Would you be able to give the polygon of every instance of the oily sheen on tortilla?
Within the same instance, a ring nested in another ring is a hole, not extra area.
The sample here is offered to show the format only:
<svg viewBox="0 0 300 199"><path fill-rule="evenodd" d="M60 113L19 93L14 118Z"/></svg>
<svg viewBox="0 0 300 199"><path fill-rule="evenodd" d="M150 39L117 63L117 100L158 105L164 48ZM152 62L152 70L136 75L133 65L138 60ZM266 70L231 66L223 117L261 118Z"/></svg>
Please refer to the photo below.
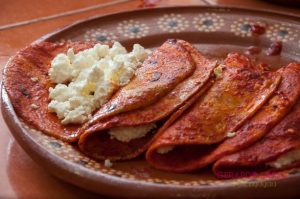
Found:
<svg viewBox="0 0 300 199"><path fill-rule="evenodd" d="M280 74L275 72L263 71L259 66L253 65L247 57L239 54L229 54L224 62L222 75L204 95L193 105L173 124L164 131L160 132L156 139L147 152L146 158L149 163L156 168L169 171L182 172L190 171L201 168L201 157L210 151L227 138L227 135L237 130L255 114L268 100L276 90L280 82L281 78ZM165 153L159 153L159 149L170 147L174 149Z"/></svg>
<svg viewBox="0 0 300 199"><path fill-rule="evenodd" d="M235 132L235 136L228 138L221 143L220 144L210 145L191 146L189 150L192 151L202 151L202 153L193 152L194 155L192 160L187 164L181 166L181 169L191 170L198 169L202 168L210 164L228 154L241 150L246 147L254 143L261 138L287 114L292 107L296 102L300 94L300 85L299 66L296 64L290 64L278 70L278 72L282 77L281 83L276 91L266 104L248 121L239 129Z"/></svg>

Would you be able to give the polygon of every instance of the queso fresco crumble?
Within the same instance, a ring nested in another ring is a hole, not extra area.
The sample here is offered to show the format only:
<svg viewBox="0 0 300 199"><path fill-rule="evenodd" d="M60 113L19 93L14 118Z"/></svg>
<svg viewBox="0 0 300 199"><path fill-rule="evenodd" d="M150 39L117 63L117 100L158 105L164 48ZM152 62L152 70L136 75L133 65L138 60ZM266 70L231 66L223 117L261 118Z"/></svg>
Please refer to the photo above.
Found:
<svg viewBox="0 0 300 199"><path fill-rule="evenodd" d="M51 100L48 106L49 111L55 112L64 125L72 123L84 123L91 116L92 112L108 101L112 95L119 87L127 84L134 75L135 71L147 57L150 53L150 50L146 50L140 44L134 44L132 52L128 52L119 42L115 42L111 48L107 45L97 44L92 48L80 52L75 55L72 48L68 50L67 54L59 54L52 60L49 75L52 81L58 84L54 87L49 89L49 96Z"/></svg>

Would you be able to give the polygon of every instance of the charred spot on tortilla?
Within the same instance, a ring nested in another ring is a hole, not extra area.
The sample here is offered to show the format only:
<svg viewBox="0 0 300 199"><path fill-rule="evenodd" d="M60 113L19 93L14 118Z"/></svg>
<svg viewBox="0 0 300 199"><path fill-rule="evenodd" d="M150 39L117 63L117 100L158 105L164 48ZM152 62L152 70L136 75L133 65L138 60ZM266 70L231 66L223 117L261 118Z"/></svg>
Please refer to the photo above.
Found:
<svg viewBox="0 0 300 199"><path fill-rule="evenodd" d="M26 97L30 98L30 94L28 90L26 88L25 89L23 85L20 85L19 88L23 96L24 95Z"/></svg>
<svg viewBox="0 0 300 199"><path fill-rule="evenodd" d="M151 82L158 81L160 78L162 74L161 72L154 72L150 81Z"/></svg>
<svg viewBox="0 0 300 199"><path fill-rule="evenodd" d="M157 61L155 60L149 60L149 64L155 65L156 63L157 65Z"/></svg>

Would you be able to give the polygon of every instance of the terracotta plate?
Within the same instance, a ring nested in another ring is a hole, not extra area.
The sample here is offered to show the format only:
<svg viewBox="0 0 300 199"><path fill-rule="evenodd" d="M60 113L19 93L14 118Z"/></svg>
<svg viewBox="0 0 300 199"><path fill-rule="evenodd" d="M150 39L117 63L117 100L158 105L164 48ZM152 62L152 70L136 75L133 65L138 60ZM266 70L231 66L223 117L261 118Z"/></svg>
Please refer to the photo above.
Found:
<svg viewBox="0 0 300 199"><path fill-rule="evenodd" d="M261 48L261 52L253 57L258 60L271 64L275 67L279 67L293 60L300 62L300 18L263 11L259 11L236 8L208 7L173 7L171 8L162 8L141 10L121 13L89 19L69 26L43 37L39 41L43 40L55 42L85 40L91 40L105 42L113 40L119 41L129 48L134 43L139 43L148 48L154 48L161 45L167 38L179 38L187 40L195 45L208 56L223 58L230 51L244 52L248 47L253 45ZM97 162L87 157L78 151L76 146L68 144L30 128L18 119L11 105L4 88L2 88L3 115L12 133L23 148L41 165L58 177L73 184L98 193L119 197L146 197L150 198L161 197L201 197L205 198L228 197L235 198L242 194L243 198L265 197L283 197L300 195L300 168L260 177L242 177L248 174L239 174L242 178L231 180L219 180L214 177L209 168L188 174L178 174L162 172L149 167L143 157L134 160L114 163L112 168L105 168L102 162ZM282 41L283 49L280 56L266 56L266 51L272 41ZM252 35L253 24L261 24L267 28L261 35Z"/></svg>

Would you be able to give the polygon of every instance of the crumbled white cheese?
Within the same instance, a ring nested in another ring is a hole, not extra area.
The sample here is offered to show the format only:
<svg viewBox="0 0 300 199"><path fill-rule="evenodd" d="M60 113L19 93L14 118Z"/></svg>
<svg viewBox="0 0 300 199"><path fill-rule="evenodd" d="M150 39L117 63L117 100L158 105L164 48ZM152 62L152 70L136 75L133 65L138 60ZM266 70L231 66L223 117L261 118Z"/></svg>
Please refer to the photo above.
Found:
<svg viewBox="0 0 300 199"><path fill-rule="evenodd" d="M113 165L113 163L108 159L107 158L104 162L104 166L108 168L112 167Z"/></svg>
<svg viewBox="0 0 300 199"><path fill-rule="evenodd" d="M236 134L236 132L228 132L227 135L228 138L234 137Z"/></svg>
<svg viewBox="0 0 300 199"><path fill-rule="evenodd" d="M30 108L37 109L39 108L39 106L35 104L31 104L30 106L32 107Z"/></svg>
<svg viewBox="0 0 300 199"><path fill-rule="evenodd" d="M218 77L218 79L223 77L223 73L222 75L223 71L223 67L225 66L222 65L220 65L215 68L214 69L214 73L216 77L217 79Z"/></svg>
<svg viewBox="0 0 300 199"><path fill-rule="evenodd" d="M109 135L110 134L112 139L114 138L122 142L128 142L134 139L140 138L143 137L149 132L155 128L156 128L156 124L154 123L152 123L150 124L138 126L120 127L111 128L109 131Z"/></svg>
<svg viewBox="0 0 300 199"><path fill-rule="evenodd" d="M174 148L174 146L163 146L165 147L161 147L156 150L157 153L161 154L165 154L173 150Z"/></svg>
<svg viewBox="0 0 300 199"><path fill-rule="evenodd" d="M30 78L32 82L37 82L38 80L38 78L36 77L32 77Z"/></svg>
<svg viewBox="0 0 300 199"><path fill-rule="evenodd" d="M300 161L300 149L296 149L282 155L275 160L271 162L267 163L268 166L279 169L288 166L293 163L297 161Z"/></svg>
<svg viewBox="0 0 300 199"><path fill-rule="evenodd" d="M134 44L132 52L128 53L124 47L116 41L111 48L107 45L98 44L91 48L75 54L74 53L73 49L69 49L67 54L59 54L52 60L49 75L52 81L58 84L54 88L49 88L49 96L51 100L48 106L49 111L56 113L59 119L61 119L63 124L76 123L82 123L88 120L94 110L100 107L109 100L112 95L120 86L124 86L130 81L139 65L146 59L150 52L138 44Z"/></svg>
<svg viewBox="0 0 300 199"><path fill-rule="evenodd" d="M49 70L49 74L52 80L54 80L55 83L64 83L71 80L72 78L72 73L73 69L69 58L66 54L59 54L52 60L51 64L51 68Z"/></svg>

